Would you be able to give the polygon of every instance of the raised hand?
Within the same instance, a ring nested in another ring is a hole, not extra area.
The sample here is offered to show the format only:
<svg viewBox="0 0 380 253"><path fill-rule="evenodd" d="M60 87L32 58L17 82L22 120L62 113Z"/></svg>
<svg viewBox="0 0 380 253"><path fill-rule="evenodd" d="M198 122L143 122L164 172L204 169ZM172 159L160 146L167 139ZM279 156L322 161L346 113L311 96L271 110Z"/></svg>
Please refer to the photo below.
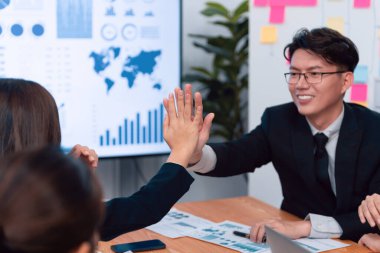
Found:
<svg viewBox="0 0 380 253"><path fill-rule="evenodd" d="M380 195L375 193L375 194L366 197L366 199L362 201L361 205L358 208L358 214L360 219L363 224L367 221L371 227L377 226L380 227Z"/></svg>
<svg viewBox="0 0 380 253"><path fill-rule="evenodd" d="M86 164L89 168L94 169L97 167L98 163L98 156L94 150L89 148L86 146L82 146L78 144L76 144L69 153L69 155L75 158L80 159Z"/></svg>
<svg viewBox="0 0 380 253"><path fill-rule="evenodd" d="M198 125L199 135L198 141L189 161L190 164L197 163L201 158L202 154L202 150L204 146L207 142L209 138L210 131L214 115L213 113L209 113L204 120L201 118ZM194 95L195 104L195 108L200 108L203 110L202 97L200 93L196 92ZM191 108L192 110L192 88L191 84L186 84L184 91L186 97L189 97ZM180 92L184 92L177 87L174 92L178 102ZM164 101L164 105L167 112L167 114L169 110L168 105L168 100ZM203 111L200 113L203 114Z"/></svg>
<svg viewBox="0 0 380 253"><path fill-rule="evenodd" d="M179 89L175 89L175 98L173 94L170 94L168 99L164 99L164 103L167 113L164 122L164 137L166 141L171 149L171 153L167 161L179 164L186 168L192 155L193 154L199 139L199 126L202 119L202 105L196 107L194 117L192 113L192 93L185 93ZM177 111L175 107L175 99L177 103Z"/></svg>

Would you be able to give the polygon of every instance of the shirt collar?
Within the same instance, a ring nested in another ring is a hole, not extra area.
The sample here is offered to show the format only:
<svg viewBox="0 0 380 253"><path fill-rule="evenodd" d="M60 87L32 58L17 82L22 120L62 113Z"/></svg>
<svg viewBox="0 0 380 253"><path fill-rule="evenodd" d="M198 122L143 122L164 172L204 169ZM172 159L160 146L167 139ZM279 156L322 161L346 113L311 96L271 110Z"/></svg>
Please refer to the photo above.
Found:
<svg viewBox="0 0 380 253"><path fill-rule="evenodd" d="M329 125L325 130L321 131L320 131L313 126L309 121L306 117L306 119L311 129L313 135L314 135L321 132L323 133L329 138L335 134L339 132L343 120L344 112L345 109L343 105L342 113L341 111L340 115L336 118L336 120Z"/></svg>

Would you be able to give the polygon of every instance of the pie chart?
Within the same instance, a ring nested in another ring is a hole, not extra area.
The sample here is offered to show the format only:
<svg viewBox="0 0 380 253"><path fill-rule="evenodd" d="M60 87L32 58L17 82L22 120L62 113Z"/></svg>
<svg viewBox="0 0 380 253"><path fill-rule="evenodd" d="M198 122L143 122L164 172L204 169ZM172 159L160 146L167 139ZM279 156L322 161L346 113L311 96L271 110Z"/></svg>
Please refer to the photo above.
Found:
<svg viewBox="0 0 380 253"><path fill-rule="evenodd" d="M0 0L0 9L4 9L5 8L10 4L10 0Z"/></svg>

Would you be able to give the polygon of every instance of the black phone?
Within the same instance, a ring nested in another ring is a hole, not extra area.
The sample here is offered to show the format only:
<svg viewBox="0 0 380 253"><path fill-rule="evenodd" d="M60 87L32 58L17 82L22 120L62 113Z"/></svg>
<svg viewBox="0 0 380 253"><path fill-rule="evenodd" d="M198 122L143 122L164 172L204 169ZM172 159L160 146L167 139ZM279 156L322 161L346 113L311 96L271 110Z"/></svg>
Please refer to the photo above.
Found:
<svg viewBox="0 0 380 253"><path fill-rule="evenodd" d="M161 241L157 239L153 240L150 240L128 243L113 245L111 247L112 250L117 253L123 253L127 251L138 252L151 250L162 249L166 247L166 245Z"/></svg>

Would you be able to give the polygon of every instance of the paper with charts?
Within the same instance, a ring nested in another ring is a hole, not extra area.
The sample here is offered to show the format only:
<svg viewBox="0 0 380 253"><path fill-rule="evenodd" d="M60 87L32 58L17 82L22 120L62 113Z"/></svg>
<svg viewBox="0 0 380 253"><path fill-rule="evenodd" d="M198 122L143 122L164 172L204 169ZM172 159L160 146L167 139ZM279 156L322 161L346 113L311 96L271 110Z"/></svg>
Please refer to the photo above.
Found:
<svg viewBox="0 0 380 253"><path fill-rule="evenodd" d="M268 252L268 244L259 243L255 243L246 238L239 237L233 234L233 231L239 231L249 233L250 227L245 225L229 221L225 221L220 223L216 223L213 225L197 229L188 234L188 236L204 241L215 244L245 253L250 253L254 252L257 253Z"/></svg>
<svg viewBox="0 0 380 253"><path fill-rule="evenodd" d="M214 224L213 222L207 220L179 210L172 208L166 216L159 222L153 225L146 227L148 229L154 232L161 234L170 238L176 238L186 236L188 232L192 231L196 229L204 226L208 226Z"/></svg>
<svg viewBox="0 0 380 253"><path fill-rule="evenodd" d="M173 208L172 208L166 216L159 222L146 228L152 231L171 238L177 238L187 236L207 242L215 244L245 253L269 253L271 252L267 244L255 243L245 238L239 237L233 234L235 230L240 232L249 233L250 227L242 224L230 221L226 221L219 223L215 223L183 211ZM314 252L318 252L330 250L349 246L350 245L329 239L313 239L303 238L294 241L304 247Z"/></svg>

